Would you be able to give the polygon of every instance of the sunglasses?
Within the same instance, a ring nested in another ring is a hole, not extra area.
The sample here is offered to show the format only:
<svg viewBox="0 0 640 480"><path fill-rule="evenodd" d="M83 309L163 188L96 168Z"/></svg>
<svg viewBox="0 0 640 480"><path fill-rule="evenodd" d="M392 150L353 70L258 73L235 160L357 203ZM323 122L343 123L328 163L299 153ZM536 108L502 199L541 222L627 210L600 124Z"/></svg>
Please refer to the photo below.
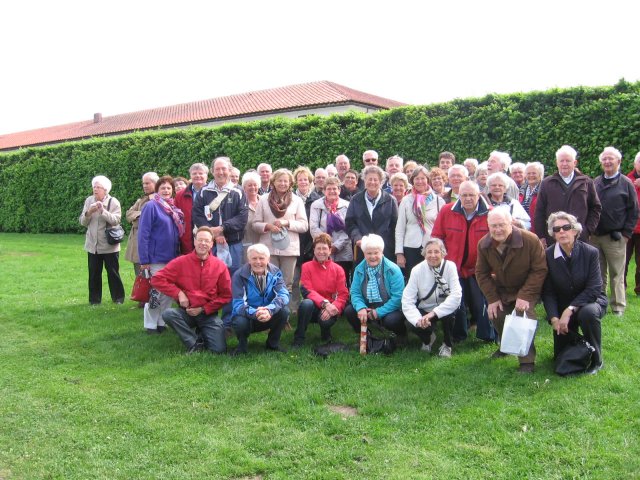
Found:
<svg viewBox="0 0 640 480"><path fill-rule="evenodd" d="M552 227L552 231L555 233L557 233L561 231L561 230L566 231L568 231L572 229L572 225L570 224L566 224L561 226L556 226Z"/></svg>

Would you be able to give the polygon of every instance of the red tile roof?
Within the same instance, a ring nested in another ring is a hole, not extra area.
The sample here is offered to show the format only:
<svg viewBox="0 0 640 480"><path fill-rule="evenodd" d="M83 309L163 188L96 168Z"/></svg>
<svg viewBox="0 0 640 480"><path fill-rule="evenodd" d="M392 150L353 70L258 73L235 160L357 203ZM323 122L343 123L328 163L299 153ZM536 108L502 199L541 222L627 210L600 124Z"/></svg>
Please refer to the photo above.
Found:
<svg viewBox="0 0 640 480"><path fill-rule="evenodd" d="M98 123L91 120L15 133L0 135L0 150L87 138L94 136L107 135L159 127L167 127L201 123L205 122L309 108L355 104L384 109L407 105L403 103L369 94L327 81L319 81L258 91L146 110L104 117Z"/></svg>

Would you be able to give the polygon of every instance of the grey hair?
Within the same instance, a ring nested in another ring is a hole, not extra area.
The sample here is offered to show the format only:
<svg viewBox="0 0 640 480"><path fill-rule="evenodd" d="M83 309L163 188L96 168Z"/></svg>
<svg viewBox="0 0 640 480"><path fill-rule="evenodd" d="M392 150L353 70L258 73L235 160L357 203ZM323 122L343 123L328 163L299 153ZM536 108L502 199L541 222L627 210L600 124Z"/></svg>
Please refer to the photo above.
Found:
<svg viewBox="0 0 640 480"><path fill-rule="evenodd" d="M204 171L207 175L210 171L209 167L204 164L205 163L200 163L195 163L190 166L189 171L190 175L193 171L199 170Z"/></svg>
<svg viewBox="0 0 640 480"><path fill-rule="evenodd" d="M512 162L512 160L509 154L505 152L495 150L490 153L489 158L490 158L494 156L498 157L498 158L501 163L503 170L508 170Z"/></svg>
<svg viewBox="0 0 640 480"><path fill-rule="evenodd" d="M559 211L551 214L548 219L547 223L548 229L548 233L552 238L554 234L553 229L553 224L558 220L564 220L568 221L572 225L572 229L576 231L578 237L582 232L583 228L581 224L574 215L567 213L563 211Z"/></svg>
<svg viewBox="0 0 640 480"><path fill-rule="evenodd" d="M105 176L100 175L95 177L94 177L91 182L92 188L96 186L96 184L98 184L104 188L108 195L112 187L112 182Z"/></svg>
<svg viewBox="0 0 640 480"><path fill-rule="evenodd" d="M367 151L363 152L363 162L365 158L366 153L367 154L373 154L374 157L375 155L376 161L379 157L377 151L373 150L365 150Z"/></svg>
<svg viewBox="0 0 640 480"><path fill-rule="evenodd" d="M501 205L496 207L489 211L487 216L487 220L496 216L501 216L511 224L512 220L512 215L511 215L509 207L505 205Z"/></svg>
<svg viewBox="0 0 640 480"><path fill-rule="evenodd" d="M577 154L576 150L572 147L568 145L563 145L555 152L556 160L558 160L559 156L564 153L568 154L573 160L576 160L577 156Z"/></svg>
<svg viewBox="0 0 640 480"><path fill-rule="evenodd" d="M362 172L362 178L364 179L367 175L371 174L375 174L379 176L380 178L381 183L384 182L385 178L386 178L386 174L379 166L375 165L370 165L366 167L365 167Z"/></svg>
<svg viewBox="0 0 640 480"><path fill-rule="evenodd" d="M439 247L441 253L442 253L443 257L447 255L447 252L446 247L444 243L441 239L433 237L427 241L423 249L423 256L427 254L426 253L428 247L433 244Z"/></svg>
<svg viewBox="0 0 640 480"><path fill-rule="evenodd" d="M620 151L614 147L612 146L606 146L599 156L599 161L600 159L601 163L604 157L607 153L612 154L616 157L616 159L620 161L622 159L622 155Z"/></svg>
<svg viewBox="0 0 640 480"><path fill-rule="evenodd" d="M635 163L639 163L640 161L640 153L639 151L636 155L634 162Z"/></svg>
<svg viewBox="0 0 640 480"><path fill-rule="evenodd" d="M476 170L476 175L477 177L480 172L488 172L488 168L487 161L482 161L484 162L479 163Z"/></svg>
<svg viewBox="0 0 640 480"><path fill-rule="evenodd" d="M544 177L544 166L541 162L533 161L535 162L530 162L526 164L525 169L525 174L527 170L527 169L532 168L538 171L541 181Z"/></svg>
<svg viewBox="0 0 640 480"><path fill-rule="evenodd" d="M155 184L158 181L159 177L159 175L155 172L153 170L142 175L142 181L143 179L144 181L145 177L149 177Z"/></svg>
<svg viewBox="0 0 640 480"><path fill-rule="evenodd" d="M248 257L254 252L260 255L264 255L268 257L270 257L270 251L269 249L266 245L259 243L251 245L250 245L247 250L247 257Z"/></svg>
<svg viewBox="0 0 640 480"><path fill-rule="evenodd" d="M516 170L522 170L524 173L524 171L526 167L524 163L519 162L515 162L514 164L513 162L509 168L509 172L512 173Z"/></svg>
<svg viewBox="0 0 640 480"><path fill-rule="evenodd" d="M214 158L212 162L211 167L213 170L215 167L215 163L219 161L224 161L226 162L229 169L231 169L233 166L230 158L225 156L220 156L215 158Z"/></svg>
<svg viewBox="0 0 640 480"><path fill-rule="evenodd" d="M464 165L468 162L473 165L477 169L479 164L478 160L474 158L468 158L464 160L463 165Z"/></svg>
<svg viewBox="0 0 640 480"><path fill-rule="evenodd" d="M509 177L505 174L501 172L497 172L488 176L487 181L487 185L490 186L492 182L493 181L497 179L501 180L504 184L505 188L508 188L509 184Z"/></svg>
<svg viewBox="0 0 640 480"><path fill-rule="evenodd" d="M460 170L467 179L469 178L469 172L467 168L464 165L460 164L453 164L449 169L448 175L450 175L451 171L454 170Z"/></svg>
<svg viewBox="0 0 640 480"><path fill-rule="evenodd" d="M461 183L459 187L459 191L463 189L463 187L468 187L472 188L474 192L478 195L480 194L480 188L478 184L474 181L466 180Z"/></svg>
<svg viewBox="0 0 640 480"><path fill-rule="evenodd" d="M402 172L397 172L390 177L389 183L392 184L397 181L399 180L403 182L406 188L410 187L409 186L409 182L407 176Z"/></svg>
<svg viewBox="0 0 640 480"><path fill-rule="evenodd" d="M267 163L261 163L257 166L256 171L259 172L262 167L268 167L270 172L272 172L273 171L271 165Z"/></svg>
<svg viewBox="0 0 640 480"><path fill-rule="evenodd" d="M251 171L252 172L247 172L242 176L241 185L244 187L247 182L254 181L259 187L261 183L261 179L258 173Z"/></svg>
<svg viewBox="0 0 640 480"><path fill-rule="evenodd" d="M429 173L427 168L421 165L418 165L414 170L411 175L409 179L410 183L413 185L414 180L419 174L423 174L427 179L428 182L429 177Z"/></svg>
<svg viewBox="0 0 640 480"><path fill-rule="evenodd" d="M404 159L398 155L393 155L386 160L386 165L388 165L389 161L392 160L399 160L401 168L404 164Z"/></svg>
<svg viewBox="0 0 640 480"><path fill-rule="evenodd" d="M365 236L361 240L361 249L364 253L368 249L380 249L382 252L384 249L384 241L382 237L376 234L370 234Z"/></svg>

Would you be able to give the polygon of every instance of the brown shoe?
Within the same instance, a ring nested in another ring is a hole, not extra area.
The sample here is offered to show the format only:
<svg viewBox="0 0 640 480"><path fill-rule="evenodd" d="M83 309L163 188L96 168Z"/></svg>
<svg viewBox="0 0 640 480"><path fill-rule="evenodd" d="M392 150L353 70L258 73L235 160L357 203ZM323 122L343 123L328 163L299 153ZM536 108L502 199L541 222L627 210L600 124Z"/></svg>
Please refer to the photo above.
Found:
<svg viewBox="0 0 640 480"><path fill-rule="evenodd" d="M521 363L518 368L518 373L523 373L530 374L534 372L534 363Z"/></svg>
<svg viewBox="0 0 640 480"><path fill-rule="evenodd" d="M491 356L492 359L502 358L508 356L508 354L504 353L499 349L495 351Z"/></svg>

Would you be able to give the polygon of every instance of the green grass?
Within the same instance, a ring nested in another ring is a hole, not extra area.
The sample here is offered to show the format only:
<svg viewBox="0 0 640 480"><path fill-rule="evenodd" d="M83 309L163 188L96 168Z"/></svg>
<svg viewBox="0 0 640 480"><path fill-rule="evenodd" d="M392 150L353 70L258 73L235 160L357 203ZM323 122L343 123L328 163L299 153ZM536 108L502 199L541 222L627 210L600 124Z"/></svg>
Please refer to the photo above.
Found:
<svg viewBox="0 0 640 480"><path fill-rule="evenodd" d="M417 339L392 356L361 356L355 351L336 354L324 361L313 356L310 348L284 355L264 352L264 333L250 337L250 355L239 358L201 354L186 356L174 332L152 337L143 332L142 313L131 300L119 306L107 302L99 307L88 307L86 259L82 236L0 234L0 479L263 478L276 479L403 478L456 479L495 478L503 479L640 478L639 300L630 295L627 313L622 319L609 315L603 319L603 347L605 368L599 375L561 379L551 372L552 337L547 322L541 322L537 337L538 361L534 376L519 375L514 357L489 361L493 347L473 340L455 348L451 360L419 353ZM356 339L342 319L333 331L338 340L355 344ZM131 264L122 260L121 269L128 292L134 280ZM355 407L357 416L343 416L330 410L334 405ZM308 344L320 341L317 326L309 327ZM291 343L292 332L285 333L283 345ZM105 279L105 299L109 298Z"/></svg>

